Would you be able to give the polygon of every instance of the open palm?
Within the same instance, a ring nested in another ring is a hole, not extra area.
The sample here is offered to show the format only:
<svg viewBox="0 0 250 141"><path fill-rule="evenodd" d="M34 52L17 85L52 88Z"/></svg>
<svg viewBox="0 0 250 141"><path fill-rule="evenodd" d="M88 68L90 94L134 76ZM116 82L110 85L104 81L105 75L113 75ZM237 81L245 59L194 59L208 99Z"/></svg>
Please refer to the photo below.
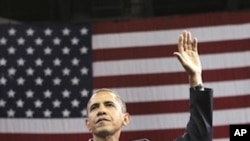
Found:
<svg viewBox="0 0 250 141"><path fill-rule="evenodd" d="M187 31L184 31L179 37L178 52L174 52L174 55L178 55L177 56L180 62L186 71L189 75L193 75L199 73L197 74L201 74L201 70L202 71L200 59L198 53L197 46L198 48L198 43L197 38L192 38L191 33Z"/></svg>

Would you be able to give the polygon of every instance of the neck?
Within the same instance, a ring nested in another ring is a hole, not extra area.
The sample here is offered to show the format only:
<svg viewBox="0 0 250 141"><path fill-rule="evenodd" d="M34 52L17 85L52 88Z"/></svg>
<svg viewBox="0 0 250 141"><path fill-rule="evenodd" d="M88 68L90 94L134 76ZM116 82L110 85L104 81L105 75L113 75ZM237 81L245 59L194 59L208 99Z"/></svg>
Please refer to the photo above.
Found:
<svg viewBox="0 0 250 141"><path fill-rule="evenodd" d="M93 141L119 141L120 133L120 131L114 134L102 136L95 135L94 133L93 137Z"/></svg>

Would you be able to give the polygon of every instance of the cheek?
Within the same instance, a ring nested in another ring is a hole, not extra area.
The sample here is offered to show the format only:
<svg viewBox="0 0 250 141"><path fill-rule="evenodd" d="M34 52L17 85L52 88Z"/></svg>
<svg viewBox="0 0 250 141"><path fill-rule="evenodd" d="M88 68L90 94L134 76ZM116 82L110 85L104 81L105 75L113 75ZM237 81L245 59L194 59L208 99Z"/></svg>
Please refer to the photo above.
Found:
<svg viewBox="0 0 250 141"><path fill-rule="evenodd" d="M118 112L112 114L113 118L116 122L116 123L120 123L119 124L123 122L124 118L122 113Z"/></svg>
<svg viewBox="0 0 250 141"><path fill-rule="evenodd" d="M92 127L94 123L94 119L93 116L89 115L87 120L86 123L88 127Z"/></svg>

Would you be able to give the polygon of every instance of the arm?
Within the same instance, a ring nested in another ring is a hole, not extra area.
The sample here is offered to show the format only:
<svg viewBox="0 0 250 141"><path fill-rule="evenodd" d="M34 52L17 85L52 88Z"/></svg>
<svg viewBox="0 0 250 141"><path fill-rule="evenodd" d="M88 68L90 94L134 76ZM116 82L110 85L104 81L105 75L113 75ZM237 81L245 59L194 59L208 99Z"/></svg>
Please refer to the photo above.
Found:
<svg viewBox="0 0 250 141"><path fill-rule="evenodd" d="M212 96L213 92L212 89L204 88L197 90L193 88L199 85L203 85L202 76L202 70L199 56L197 47L198 47L197 43L197 38L192 39L191 34L190 32L185 31L179 36L178 52L174 52L174 55L176 55L181 64L187 73L190 85L190 113L191 115L188 123L186 129L185 134L181 137L180 137L175 140L182 141L211 141L212 139L212 113L213 103Z"/></svg>
<svg viewBox="0 0 250 141"><path fill-rule="evenodd" d="M213 106L212 95L213 92L212 89L205 88L205 89L201 91L190 88L190 115L191 115L184 134L180 137L175 140L176 141L212 141L213 133L212 134L213 129L212 124L212 110Z"/></svg>

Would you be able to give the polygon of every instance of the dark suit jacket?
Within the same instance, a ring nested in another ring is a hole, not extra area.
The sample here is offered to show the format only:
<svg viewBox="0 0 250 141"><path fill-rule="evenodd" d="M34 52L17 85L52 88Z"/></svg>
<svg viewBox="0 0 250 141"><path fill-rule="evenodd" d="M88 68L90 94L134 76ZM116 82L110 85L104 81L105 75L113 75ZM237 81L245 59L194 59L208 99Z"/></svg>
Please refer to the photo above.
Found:
<svg viewBox="0 0 250 141"><path fill-rule="evenodd" d="M180 137L175 139L174 141L212 141L213 135L213 117L212 113L213 107L213 90L206 87L204 91L200 91L194 90L190 87L190 118L188 123L186 127L185 133Z"/></svg>

